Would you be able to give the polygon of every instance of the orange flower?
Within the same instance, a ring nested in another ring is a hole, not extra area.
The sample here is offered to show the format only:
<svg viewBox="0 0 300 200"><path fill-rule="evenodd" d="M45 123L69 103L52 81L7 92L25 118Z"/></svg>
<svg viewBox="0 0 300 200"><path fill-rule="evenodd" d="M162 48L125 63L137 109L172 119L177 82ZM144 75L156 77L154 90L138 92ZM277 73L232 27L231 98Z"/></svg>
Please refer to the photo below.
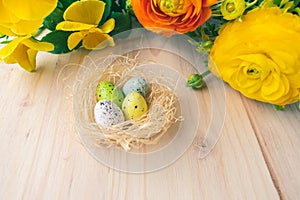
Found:
<svg viewBox="0 0 300 200"><path fill-rule="evenodd" d="M217 2L217 0L131 0L131 4L134 12L140 23L146 28L150 30L164 35L169 37L177 33L185 33L193 31L211 17L211 11L210 6Z"/></svg>

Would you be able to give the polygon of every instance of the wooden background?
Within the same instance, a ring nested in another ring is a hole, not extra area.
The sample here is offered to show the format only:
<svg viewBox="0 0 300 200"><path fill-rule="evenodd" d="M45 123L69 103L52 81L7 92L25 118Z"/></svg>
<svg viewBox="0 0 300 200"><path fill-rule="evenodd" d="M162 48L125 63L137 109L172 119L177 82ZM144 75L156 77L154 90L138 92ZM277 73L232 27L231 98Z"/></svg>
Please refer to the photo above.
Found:
<svg viewBox="0 0 300 200"><path fill-rule="evenodd" d="M88 52L81 49L72 53L64 55L53 55L45 53L38 53L38 69L36 73L27 73L15 65L0 64L0 155L1 159L0 168L0 199L128 199L132 200L149 199L252 199L289 199L293 200L300 199L300 112L296 104L288 106L284 112L275 110L273 106L247 99L225 84L226 102L226 115L223 129L219 141L211 153L203 159L198 159L199 149L195 143L187 150L181 158L171 165L155 172L142 174L134 174L119 172L109 168L98 162L87 152L79 139L74 125L70 90L67 86L72 84L79 66L65 70L62 77L61 71L69 63L80 63ZM172 57L168 57L159 51L151 53L151 58L162 59L176 64Z"/></svg>

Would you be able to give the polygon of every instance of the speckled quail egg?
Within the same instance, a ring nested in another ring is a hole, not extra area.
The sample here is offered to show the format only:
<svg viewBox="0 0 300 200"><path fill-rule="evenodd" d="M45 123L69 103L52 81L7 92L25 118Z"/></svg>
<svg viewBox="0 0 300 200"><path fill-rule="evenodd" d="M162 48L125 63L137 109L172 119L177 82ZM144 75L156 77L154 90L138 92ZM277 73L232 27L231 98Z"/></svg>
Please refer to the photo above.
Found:
<svg viewBox="0 0 300 200"><path fill-rule="evenodd" d="M117 106L121 107L122 103L124 99L124 95L123 92L112 83L108 81L103 81L99 83L97 87L97 95L98 101L101 100L109 100L116 104Z"/></svg>
<svg viewBox="0 0 300 200"><path fill-rule="evenodd" d="M115 103L115 104L121 108L124 98L125 98L123 93L122 90L121 90L118 88L116 86L112 92L111 99L107 99L110 100Z"/></svg>
<svg viewBox="0 0 300 200"><path fill-rule="evenodd" d="M108 100L101 100L95 105L94 110L94 116L96 123L104 127L108 127L121 123L125 121L123 112L122 111L116 104Z"/></svg>
<svg viewBox="0 0 300 200"><path fill-rule="evenodd" d="M137 92L143 96L145 97L147 93L148 89L147 83L145 79L141 77L136 77L129 79L124 85L122 89L125 96L133 92Z"/></svg>
<svg viewBox="0 0 300 200"><path fill-rule="evenodd" d="M125 98L122 105L122 110L125 116L125 119L128 120L138 118L140 117L148 111L148 107L146 101L142 95L136 92L131 92L133 93L128 94Z"/></svg>

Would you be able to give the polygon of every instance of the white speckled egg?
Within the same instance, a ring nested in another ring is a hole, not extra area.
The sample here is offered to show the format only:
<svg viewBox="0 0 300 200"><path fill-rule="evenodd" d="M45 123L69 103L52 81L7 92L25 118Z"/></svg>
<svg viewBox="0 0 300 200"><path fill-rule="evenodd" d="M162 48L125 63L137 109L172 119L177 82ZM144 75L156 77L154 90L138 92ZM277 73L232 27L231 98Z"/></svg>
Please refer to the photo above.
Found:
<svg viewBox="0 0 300 200"><path fill-rule="evenodd" d="M136 92L131 92L133 93L128 94L125 98L122 105L122 110L125 116L125 119L128 120L138 118L140 117L148 111L148 107L146 101L142 95Z"/></svg>
<svg viewBox="0 0 300 200"><path fill-rule="evenodd" d="M124 122L124 116L122 110L114 103L108 100L101 100L95 105L94 110L94 116L96 123L104 127L108 127Z"/></svg>
<svg viewBox="0 0 300 200"><path fill-rule="evenodd" d="M122 89L125 96L133 92L136 92L140 94L145 97L147 93L148 89L147 83L145 79L141 77L136 77L129 79L124 85Z"/></svg>

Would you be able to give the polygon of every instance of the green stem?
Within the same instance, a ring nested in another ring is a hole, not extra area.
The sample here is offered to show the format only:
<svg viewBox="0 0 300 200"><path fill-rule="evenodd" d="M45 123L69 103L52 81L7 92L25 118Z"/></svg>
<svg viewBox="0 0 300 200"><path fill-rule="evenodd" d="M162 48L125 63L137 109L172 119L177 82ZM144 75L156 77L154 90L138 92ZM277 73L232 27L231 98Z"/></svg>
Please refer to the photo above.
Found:
<svg viewBox="0 0 300 200"><path fill-rule="evenodd" d="M218 17L222 16L222 14L214 13L212 13L212 16L217 17Z"/></svg>
<svg viewBox="0 0 300 200"><path fill-rule="evenodd" d="M254 5L258 2L258 0L254 0L253 2L245 4L247 5L246 9Z"/></svg>
<svg viewBox="0 0 300 200"><path fill-rule="evenodd" d="M11 42L13 40L8 40L0 42L0 44L7 44Z"/></svg>
<svg viewBox="0 0 300 200"><path fill-rule="evenodd" d="M203 78L211 73L208 69L207 71L206 71L200 75L203 77Z"/></svg>

